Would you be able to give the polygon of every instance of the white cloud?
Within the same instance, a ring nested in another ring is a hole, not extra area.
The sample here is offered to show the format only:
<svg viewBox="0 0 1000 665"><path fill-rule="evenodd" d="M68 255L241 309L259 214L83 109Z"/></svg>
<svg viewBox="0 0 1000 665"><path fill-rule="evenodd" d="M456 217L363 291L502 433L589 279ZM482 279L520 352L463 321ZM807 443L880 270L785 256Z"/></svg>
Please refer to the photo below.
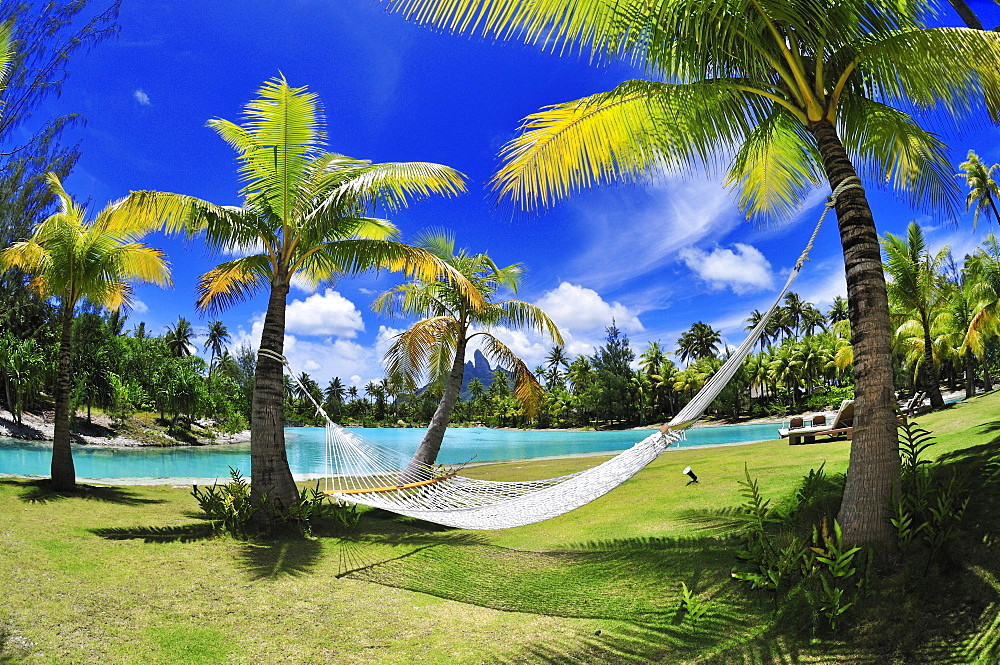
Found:
<svg viewBox="0 0 1000 665"><path fill-rule="evenodd" d="M328 288L322 294L318 293L311 295L304 300L293 300L286 308L286 329L289 333L312 336L327 336L332 335L343 338L355 338L358 332L365 329L361 314L353 303L332 289Z"/></svg>
<svg viewBox="0 0 1000 665"><path fill-rule="evenodd" d="M133 299L130 304L130 308L133 313L138 314L142 314L148 312L149 308L147 304L142 301L137 299Z"/></svg>
<svg viewBox="0 0 1000 665"><path fill-rule="evenodd" d="M690 247L680 251L680 257L690 269L694 272L714 290L729 288L739 295L758 290L774 288L774 280L770 264L761 252L753 246L735 242L732 249L718 247L709 252Z"/></svg>
<svg viewBox="0 0 1000 665"><path fill-rule="evenodd" d="M146 92L141 89L136 89L133 93L133 97L140 105L145 106L151 106L151 101L149 96Z"/></svg>
<svg viewBox="0 0 1000 665"><path fill-rule="evenodd" d="M629 195L610 202L587 200L588 207L578 207L578 219L585 228L580 231L581 236L592 239L590 245L574 263L573 281L588 284L600 289L616 286L656 270L675 260L678 252L706 238L721 238L742 222L729 193L717 182L706 179L671 179L658 186L648 188L637 196L634 189L628 189Z"/></svg>
<svg viewBox="0 0 1000 665"><path fill-rule="evenodd" d="M374 348L379 358L383 358L388 349L395 341L396 336L403 332L403 330L390 327L380 324L376 337Z"/></svg>
<svg viewBox="0 0 1000 665"><path fill-rule="evenodd" d="M595 290L564 281L556 289L546 292L536 303L559 327L562 333L602 330L614 321L621 330L628 332L635 332L643 330L643 326L636 314L632 312L623 304L617 302L607 303Z"/></svg>

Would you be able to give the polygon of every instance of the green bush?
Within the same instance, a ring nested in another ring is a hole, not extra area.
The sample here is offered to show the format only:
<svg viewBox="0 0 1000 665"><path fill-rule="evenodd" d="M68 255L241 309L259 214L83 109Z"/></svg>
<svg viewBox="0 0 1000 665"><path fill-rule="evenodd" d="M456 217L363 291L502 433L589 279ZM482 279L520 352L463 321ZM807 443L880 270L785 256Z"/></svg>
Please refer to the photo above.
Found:
<svg viewBox="0 0 1000 665"><path fill-rule="evenodd" d="M317 488L301 488L298 505L288 508L275 505L264 494L259 508L252 505L250 498L250 486L239 471L230 467L231 482L223 485L215 484L204 489L193 486L192 493L208 519L213 521L216 529L238 539L245 540L250 537L250 521L258 510L267 510L271 516L282 520L290 527L310 537L320 521L327 521L336 530L357 526L359 516L355 506L332 503L325 494Z"/></svg>
<svg viewBox="0 0 1000 665"><path fill-rule="evenodd" d="M857 547L845 548L839 524L828 516L835 512L843 487L843 476L827 477L822 465L805 476L793 499L774 509L760 493L758 484L745 466L745 481L740 481L742 495L745 499L740 511L747 517L743 530L744 546L737 556L748 570L733 571L732 578L748 583L752 589L772 591L780 613L793 623L806 622L811 632L816 632L820 617L825 617L827 628L836 631L842 617L867 588L871 556L866 552L868 564L861 573L855 563L856 555L866 551ZM800 534L807 521L819 516L819 528L813 520L811 542ZM798 608L789 611L785 604Z"/></svg>
<svg viewBox="0 0 1000 665"><path fill-rule="evenodd" d="M957 472L953 471L947 478L941 478L940 470L920 456L936 442L930 432L907 420L898 425L899 450L901 461L901 481L899 489L890 499L887 516L897 531L897 543L902 554L911 562L923 557L923 576L927 575L932 564L947 554L948 546L961 535L961 522L968 507L970 496Z"/></svg>

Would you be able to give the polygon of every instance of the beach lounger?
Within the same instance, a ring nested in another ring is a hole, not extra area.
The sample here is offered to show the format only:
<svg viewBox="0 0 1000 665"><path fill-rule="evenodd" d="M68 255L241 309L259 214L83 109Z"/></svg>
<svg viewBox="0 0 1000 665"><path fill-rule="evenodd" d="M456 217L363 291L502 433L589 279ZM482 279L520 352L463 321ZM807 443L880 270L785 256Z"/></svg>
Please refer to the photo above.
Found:
<svg viewBox="0 0 1000 665"><path fill-rule="evenodd" d="M802 443L814 443L817 436L829 436L846 435L847 439L852 439L853 429L854 405L853 400L844 400L831 423L826 423L823 415L814 416L811 426L803 426L802 418L792 418L788 428L779 429L778 433L781 438L789 438L790 445L796 445Z"/></svg>

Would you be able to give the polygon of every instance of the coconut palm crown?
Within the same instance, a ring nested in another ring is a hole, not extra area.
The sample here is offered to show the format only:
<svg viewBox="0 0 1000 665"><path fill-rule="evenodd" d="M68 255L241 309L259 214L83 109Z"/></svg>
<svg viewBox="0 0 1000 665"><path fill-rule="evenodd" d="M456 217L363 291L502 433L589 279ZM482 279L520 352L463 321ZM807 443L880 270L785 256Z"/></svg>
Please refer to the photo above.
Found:
<svg viewBox="0 0 1000 665"><path fill-rule="evenodd" d="M373 163L325 151L323 116L317 96L303 88L293 88L280 76L264 83L255 99L246 105L243 124L215 118L206 123L237 151L243 206L220 206L194 197L160 192L133 192L127 205L162 223L167 230L201 234L212 249L246 254L224 262L200 276L197 304L201 310L215 311L266 290L269 294L260 350L283 354L286 301L293 275L314 286L350 274L379 269L398 270L424 280L451 279L459 291L470 288L461 276L432 254L398 241L399 231L389 221L370 216L375 209L398 210L414 199L435 194L453 196L465 191L461 173L431 162ZM282 405L282 365L267 354L258 357L251 415L251 448L252 500L259 506L265 496L279 508L297 504L298 496L285 454ZM258 510L255 520L261 529L270 528L274 511ZM478 307L479 297L472 291L469 302Z"/></svg>
<svg viewBox="0 0 1000 665"><path fill-rule="evenodd" d="M997 201L1000 197L1000 188L993 176L996 169L1000 168L1000 164L995 164L987 167L975 152L970 150L967 156L967 160L958 165L962 172L955 176L964 178L969 191L966 197L966 211L973 210L973 227L975 230L979 216L984 210L988 219L991 216L1000 224L1000 212L997 208Z"/></svg>
<svg viewBox="0 0 1000 665"><path fill-rule="evenodd" d="M374 310L391 315L417 315L426 317L399 335L385 355L388 376L398 378L409 390L415 390L421 377L428 376L431 382L444 385L444 393L414 459L418 463L433 464L461 389L464 373L466 348L471 340L480 337L484 355L493 364L508 368L514 374L514 395L531 418L544 396L544 391L525 363L490 331L499 327L528 328L547 335L558 345L564 343L556 324L538 307L520 300L493 300L503 290L516 292L522 273L520 263L499 268L487 254L470 254L465 248L456 252L454 235L441 231L431 231L424 234L417 243L464 275L479 294L485 306L477 309L466 295L449 284L438 281L412 280L382 294L373 304Z"/></svg>
<svg viewBox="0 0 1000 665"><path fill-rule="evenodd" d="M893 188L920 208L955 215L959 199L942 141L917 123L915 112L980 120L983 100L993 112L1000 107L1000 34L965 28L925 28L931 4L920 1L885 2L850 0L382 0L412 20L449 30L542 44L556 52L589 52L593 60L625 59L645 69L650 79L627 81L611 91L553 105L527 117L520 134L502 149L503 164L492 180L499 197L525 210L549 205L582 188L613 181L646 181L653 177L686 173L692 166L722 169L748 217L760 220L788 217L797 210L806 194L822 182L841 192L835 203L845 260L857 374L856 417L848 480L839 518L847 542L870 542L889 548L894 537L882 511L899 473L892 382L890 321L877 232L865 193L855 178Z"/></svg>

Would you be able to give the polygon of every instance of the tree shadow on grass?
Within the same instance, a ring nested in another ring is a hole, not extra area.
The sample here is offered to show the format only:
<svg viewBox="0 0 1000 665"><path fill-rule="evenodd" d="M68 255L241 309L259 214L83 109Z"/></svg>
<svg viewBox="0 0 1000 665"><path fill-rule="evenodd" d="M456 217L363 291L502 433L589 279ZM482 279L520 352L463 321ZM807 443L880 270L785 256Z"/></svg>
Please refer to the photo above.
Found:
<svg viewBox="0 0 1000 665"><path fill-rule="evenodd" d="M254 580L275 579L284 576L296 576L310 574L315 568L323 553L323 544L316 540L305 538L290 538L271 542L248 542L241 545L239 552L242 567Z"/></svg>
<svg viewBox="0 0 1000 665"><path fill-rule="evenodd" d="M177 542L186 543L209 539L216 535L212 525L208 523L193 523L184 525L160 527L150 526L128 527L118 527L90 529L91 532L100 537L109 540L142 540L147 543L160 543Z"/></svg>
<svg viewBox="0 0 1000 665"><path fill-rule="evenodd" d="M591 636L576 635L547 641L545 646L531 646L511 659L518 662L650 662L665 653L695 653L716 647L720 637L745 630L745 600L729 580L728 563L733 557L715 538L692 538L681 539L641 538L586 543L555 551L537 552L511 549L474 541L422 545L402 555L347 572L346 577L422 593L490 609L592 621L601 627ZM686 619L679 600L680 580L707 602L709 609L696 623Z"/></svg>
<svg viewBox="0 0 1000 665"><path fill-rule="evenodd" d="M165 502L161 499L154 499L142 497L136 492L126 487L118 486L97 486L78 484L75 490L69 491L55 491L51 489L49 478L25 482L19 481L0 481L5 484L16 483L22 490L17 497L23 502L43 504L74 498L93 500L122 505L137 505L160 504Z"/></svg>

